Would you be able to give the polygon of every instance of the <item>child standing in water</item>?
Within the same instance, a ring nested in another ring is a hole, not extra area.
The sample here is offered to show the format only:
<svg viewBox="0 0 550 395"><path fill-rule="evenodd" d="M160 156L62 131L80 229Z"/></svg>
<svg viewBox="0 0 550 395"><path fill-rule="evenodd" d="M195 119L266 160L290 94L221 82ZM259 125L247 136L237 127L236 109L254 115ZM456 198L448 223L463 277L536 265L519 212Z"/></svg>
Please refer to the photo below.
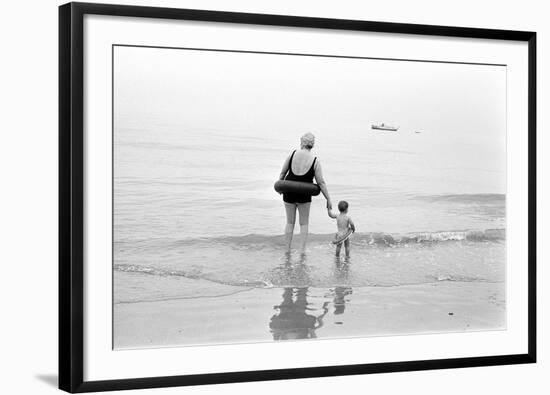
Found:
<svg viewBox="0 0 550 395"><path fill-rule="evenodd" d="M338 231L335 236L334 244L337 244L335 255L339 257L342 245L343 243L345 247L345 254L348 258L350 254L350 247L349 238L344 237L352 232L355 232L355 226L351 218L347 215L349 204L345 201L340 201L338 204L339 215L332 213L330 209L327 209L329 217L337 220L337 225ZM343 238L345 238L345 240L337 242Z"/></svg>

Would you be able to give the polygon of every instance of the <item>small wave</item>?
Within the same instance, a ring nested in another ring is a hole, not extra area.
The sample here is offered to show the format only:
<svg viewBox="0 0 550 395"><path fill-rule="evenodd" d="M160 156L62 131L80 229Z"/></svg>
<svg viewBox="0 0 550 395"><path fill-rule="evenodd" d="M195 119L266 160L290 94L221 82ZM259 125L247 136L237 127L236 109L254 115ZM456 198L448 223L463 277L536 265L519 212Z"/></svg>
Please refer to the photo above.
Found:
<svg viewBox="0 0 550 395"><path fill-rule="evenodd" d="M226 281L213 278L203 275L199 272L179 270L172 270L139 265L125 264L115 264L113 267L115 271L130 273L135 273L159 276L162 277L182 277L190 279L198 279L213 282L220 284L238 287L261 288L273 288L274 285L269 281L259 280Z"/></svg>
<svg viewBox="0 0 550 395"><path fill-rule="evenodd" d="M504 205L506 200L506 194L501 194L487 193L485 194L452 194L430 195L424 195L414 196L413 199L429 201L430 202L451 202L469 204L495 204Z"/></svg>
<svg viewBox="0 0 550 395"><path fill-rule="evenodd" d="M440 274L440 275L429 277L430 282L469 282L467 283L478 282L486 283L497 282L495 281L491 281L487 279L475 276L471 276L446 274Z"/></svg>
<svg viewBox="0 0 550 395"><path fill-rule="evenodd" d="M114 266L115 271L146 274L162 276L176 276L189 278L194 279L200 278L200 274L195 274L191 272L179 270L169 270L156 268L145 266L126 264L119 264Z"/></svg>
<svg viewBox="0 0 550 395"><path fill-rule="evenodd" d="M474 242L497 241L505 240L505 229L488 229L486 230L477 230L455 231L447 231L433 232L419 233L411 235L402 236L398 241L398 243L409 243L435 242L456 241L460 241L464 240Z"/></svg>
<svg viewBox="0 0 550 395"><path fill-rule="evenodd" d="M505 240L506 233L505 229L488 229L484 230L458 230L427 232L418 232L403 234L393 234L381 232L358 232L353 234L351 241L354 245L377 247L393 247L401 245L424 243L434 243L458 241L481 242L496 242ZM120 240L115 243L119 250L131 249L136 250L152 248L175 249L179 247L199 245L203 244L214 245L228 245L234 248L260 248L284 246L284 235L276 235L247 234L249 235L237 236L207 237L176 240L172 239L126 240ZM309 234L307 243L314 244L330 243L335 234Z"/></svg>
<svg viewBox="0 0 550 395"><path fill-rule="evenodd" d="M276 276L265 280L232 280L225 278L216 278L181 270L168 270L136 265L118 264L113 267L115 271L131 274L138 274L164 277L168 279L182 277L189 279L206 281L220 285L235 287L241 290L281 288L293 288L316 287L321 288L342 286L347 287L391 287L432 283L449 282L480 283L495 283L502 282L502 280L489 278L481 275L469 275L457 273L423 274L417 278L385 280L356 280L354 284L345 282L341 283L326 278L310 279L306 282L284 276L280 277ZM155 296L144 300L141 294L131 301L146 301L180 299L191 299L197 297L196 295L188 296ZM233 292L227 293L211 293L199 297L215 297L233 294Z"/></svg>

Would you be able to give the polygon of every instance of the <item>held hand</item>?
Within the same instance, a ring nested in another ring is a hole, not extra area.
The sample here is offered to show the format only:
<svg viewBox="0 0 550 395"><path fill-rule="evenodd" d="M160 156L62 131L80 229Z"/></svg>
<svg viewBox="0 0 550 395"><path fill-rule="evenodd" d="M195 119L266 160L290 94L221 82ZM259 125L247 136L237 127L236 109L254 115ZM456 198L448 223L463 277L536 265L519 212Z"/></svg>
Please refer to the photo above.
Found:
<svg viewBox="0 0 550 395"><path fill-rule="evenodd" d="M330 210L328 211L332 210L332 203L330 199L328 199L327 202L327 210Z"/></svg>

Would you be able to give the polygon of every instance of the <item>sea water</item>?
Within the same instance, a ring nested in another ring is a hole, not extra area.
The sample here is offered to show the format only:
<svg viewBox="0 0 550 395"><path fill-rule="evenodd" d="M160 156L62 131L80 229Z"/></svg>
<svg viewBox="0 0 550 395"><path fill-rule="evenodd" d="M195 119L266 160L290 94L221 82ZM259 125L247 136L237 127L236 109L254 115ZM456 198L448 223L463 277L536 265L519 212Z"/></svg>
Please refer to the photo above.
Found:
<svg viewBox="0 0 550 395"><path fill-rule="evenodd" d="M505 278L505 150L490 144L472 144L458 134L439 134L435 131L419 133L410 130L379 132L368 130L314 130L317 140L312 152L320 161L335 210L339 200L346 200L357 230L351 239L351 257L336 259L331 239L337 224L328 217L323 196L312 198L307 252L303 255L296 251L300 244L298 220L292 252L286 253L283 232L286 220L282 197L272 189L285 159L298 145L300 133L294 130L257 132L242 130L185 129L177 125L157 124L153 127L117 128L114 138L114 241L115 303L121 303L207 296L228 292L227 288L324 288L328 290L375 286L395 286L446 281L503 282ZM197 285L182 287L170 279L193 279Z"/></svg>

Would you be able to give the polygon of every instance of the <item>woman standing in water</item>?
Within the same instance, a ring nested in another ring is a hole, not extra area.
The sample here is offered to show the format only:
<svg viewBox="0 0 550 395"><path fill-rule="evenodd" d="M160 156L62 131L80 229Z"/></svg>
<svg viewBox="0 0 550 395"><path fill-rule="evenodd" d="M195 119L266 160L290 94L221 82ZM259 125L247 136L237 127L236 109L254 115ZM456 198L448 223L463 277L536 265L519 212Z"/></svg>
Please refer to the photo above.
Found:
<svg viewBox="0 0 550 395"><path fill-rule="evenodd" d="M301 148L292 152L285 161L282 168L279 179L312 183L314 179L320 188L327 201L327 208L331 211L332 205L328 191L322 173L321 165L318 159L312 155L311 150L314 146L315 138L312 133L306 133L301 138ZM310 205L311 207L311 196L294 193L284 193L283 198L286 214L287 223L285 229L285 239L288 249L290 251L296 218L296 209L299 213L300 233L302 237L301 253L305 253L308 232Z"/></svg>

